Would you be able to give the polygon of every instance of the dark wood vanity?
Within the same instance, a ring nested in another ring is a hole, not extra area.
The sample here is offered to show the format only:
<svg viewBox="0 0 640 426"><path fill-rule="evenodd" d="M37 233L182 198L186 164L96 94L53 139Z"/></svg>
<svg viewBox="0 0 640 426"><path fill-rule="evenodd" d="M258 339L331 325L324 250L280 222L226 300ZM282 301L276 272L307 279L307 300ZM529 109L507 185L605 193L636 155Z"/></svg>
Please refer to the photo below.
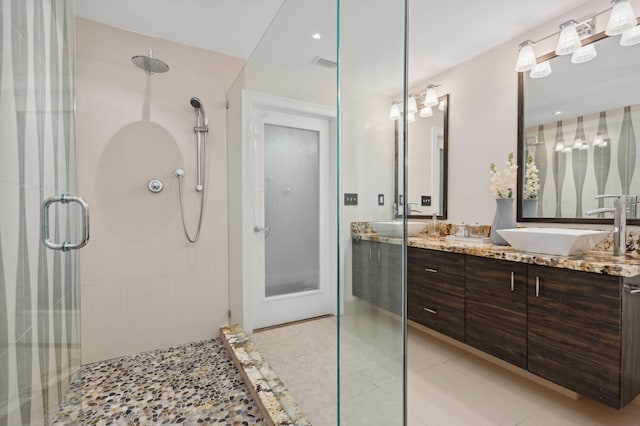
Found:
<svg viewBox="0 0 640 426"><path fill-rule="evenodd" d="M489 354L563 387L612 407L621 408L633 400L640 392L640 295L631 292L640 287L640 276L626 277L586 272L408 246L407 271L407 313L408 319ZM377 259L377 246L382 245L380 255L393 244L353 240L353 294L398 314L397 300L392 310L374 297L365 295L365 288L374 283L376 295L389 291L401 293L399 282L401 260L385 261L391 275L374 277L376 269L368 269L372 275L365 277L361 258ZM399 271L390 271L393 264Z"/></svg>

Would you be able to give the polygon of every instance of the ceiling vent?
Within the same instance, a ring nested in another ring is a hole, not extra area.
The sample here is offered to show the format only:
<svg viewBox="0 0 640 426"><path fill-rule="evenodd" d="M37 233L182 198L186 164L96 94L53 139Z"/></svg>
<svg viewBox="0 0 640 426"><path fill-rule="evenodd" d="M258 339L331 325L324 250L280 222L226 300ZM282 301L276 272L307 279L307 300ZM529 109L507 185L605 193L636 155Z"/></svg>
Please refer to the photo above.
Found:
<svg viewBox="0 0 640 426"><path fill-rule="evenodd" d="M328 68L333 68L337 67L337 63L333 61L317 56L313 61L315 63L321 66Z"/></svg>

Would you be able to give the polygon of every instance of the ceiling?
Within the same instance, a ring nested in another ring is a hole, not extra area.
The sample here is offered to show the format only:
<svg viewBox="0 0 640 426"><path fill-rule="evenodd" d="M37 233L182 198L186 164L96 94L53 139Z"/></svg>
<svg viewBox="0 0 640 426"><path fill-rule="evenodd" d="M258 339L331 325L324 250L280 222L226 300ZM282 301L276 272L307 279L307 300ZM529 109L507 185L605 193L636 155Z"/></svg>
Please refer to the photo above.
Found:
<svg viewBox="0 0 640 426"><path fill-rule="evenodd" d="M284 0L76 0L76 15L88 19L137 33L174 41L183 44L218 52L243 59L247 59L281 6Z"/></svg>
<svg viewBox="0 0 640 426"><path fill-rule="evenodd" d="M409 74L410 86L461 63L586 2L585 0L451 0L443 1L409 0ZM210 50L245 59L249 57L283 4L282 0L79 0L76 7L78 16L127 30ZM262 60L270 60L281 66L289 66L296 61L309 67L314 57L321 56L335 61L335 33L318 42L301 41L292 35L292 30L308 39L310 34L317 31L335 32L335 14L335 9L328 0L291 0L286 3L276 21L266 36L258 53ZM393 74L375 54L385 40L381 37L357 58L364 68L376 75L373 79L384 93L397 91L397 86L384 88L384 76ZM343 34L363 34L368 30L355 28L343 22ZM363 0L368 6L366 14L376 14L376 1ZM343 1L341 7L362 8L358 3ZM377 2L379 9L388 8L391 1ZM399 22L398 16L389 16L388 21ZM453 27L464 28L460 31L452 31ZM390 28L376 30L381 33ZM367 60L373 61L367 68ZM360 20L365 26L368 21ZM383 15L378 21L386 19Z"/></svg>

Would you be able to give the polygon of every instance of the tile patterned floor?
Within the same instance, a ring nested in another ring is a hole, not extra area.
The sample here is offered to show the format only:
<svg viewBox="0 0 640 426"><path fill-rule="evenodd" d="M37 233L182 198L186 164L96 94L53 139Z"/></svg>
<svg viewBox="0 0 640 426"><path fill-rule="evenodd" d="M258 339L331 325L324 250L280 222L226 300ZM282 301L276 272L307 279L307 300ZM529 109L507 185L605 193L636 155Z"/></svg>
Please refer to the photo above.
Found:
<svg viewBox="0 0 640 426"><path fill-rule="evenodd" d="M573 400L409 326L408 341L408 426L447 425L595 426L640 425L640 398L618 411L585 398ZM401 425L402 369L398 362L398 320L363 306L347 309L341 330L342 424L350 426ZM296 399L314 426L330 426L336 424L337 403L335 395L336 379L336 318L328 318L253 334L253 341Z"/></svg>
<svg viewBox="0 0 640 426"><path fill-rule="evenodd" d="M72 392L65 397L53 425L140 425L175 424L265 425L264 419L243 381L228 352L219 338L101 362L83 366L75 380L75 389L81 389L82 398Z"/></svg>

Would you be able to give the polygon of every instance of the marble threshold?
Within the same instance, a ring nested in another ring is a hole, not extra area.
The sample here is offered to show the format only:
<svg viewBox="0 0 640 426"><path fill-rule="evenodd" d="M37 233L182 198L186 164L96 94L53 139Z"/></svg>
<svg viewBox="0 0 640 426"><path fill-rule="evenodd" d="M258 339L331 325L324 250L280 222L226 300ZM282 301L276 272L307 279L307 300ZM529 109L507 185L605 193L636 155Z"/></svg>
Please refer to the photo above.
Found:
<svg viewBox="0 0 640 426"><path fill-rule="evenodd" d="M247 386L265 415L267 423L276 426L292 425L299 426L311 426L310 421L305 417L298 404L277 375L273 371L268 363L256 348L253 342L238 324L221 327L221 337L246 382Z"/></svg>

